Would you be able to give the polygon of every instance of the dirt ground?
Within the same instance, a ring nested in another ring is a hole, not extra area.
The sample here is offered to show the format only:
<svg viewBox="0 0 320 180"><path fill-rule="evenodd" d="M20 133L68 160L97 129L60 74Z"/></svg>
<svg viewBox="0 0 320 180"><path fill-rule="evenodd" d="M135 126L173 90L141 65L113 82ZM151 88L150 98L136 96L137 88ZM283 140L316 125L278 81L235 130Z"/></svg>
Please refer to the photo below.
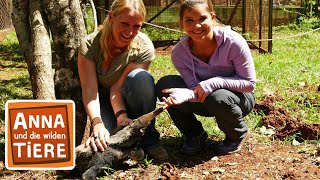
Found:
<svg viewBox="0 0 320 180"><path fill-rule="evenodd" d="M145 163L130 165L125 164L121 167L113 168L114 172L109 175L106 179L168 179L172 180L185 179L310 179L314 180L320 178L320 145L315 141L311 141L307 143L299 143L299 138L296 142L290 141L284 143L283 138L301 131L301 138L308 139L314 139L318 138L320 130L319 124L304 124L298 119L293 118L285 109L277 108L272 104L281 97L272 96L268 96L256 104L255 111L263 111L266 115L262 120L262 126L274 127L275 134L270 136L262 134L258 131L253 131L241 151L232 155L220 156L216 156L210 148L214 145L215 140L209 140L200 153L192 157L182 155L179 151L182 142L181 139L175 139L172 137L162 137L167 140L163 144L169 153L170 158L169 162L162 164L158 164L152 163L148 165ZM12 171L4 169L0 172L0 179L81 179L79 174L69 171ZM4 165L4 159L0 159L0 170ZM0 135L4 130L3 123L0 129ZM4 153L4 149L0 149L0 153Z"/></svg>
<svg viewBox="0 0 320 180"><path fill-rule="evenodd" d="M320 175L320 148L319 141L320 131L320 124L304 124L300 118L294 118L287 110L274 106L275 102L281 100L281 97L273 95L274 96L267 96L256 104L254 111L258 112L261 111L265 114L261 120L261 126L274 133L265 133L258 128L251 131L251 135L240 152L232 155L220 156L216 156L211 149L215 142L214 137L210 137L210 139L200 153L192 157L182 155L179 151L183 141L179 138L163 136L163 145L167 150L170 157L169 162L163 164L149 163L143 163L132 165L123 165L123 167L114 167L114 171L105 179L141 179L145 180L166 179L174 180L185 179L223 179L227 180L232 179L304 179L309 180L319 179ZM79 175L69 171L15 171L4 169L4 148L0 148L0 179L45 179L49 180L54 179L81 179ZM0 136L4 136L4 123L0 124ZM294 141L286 139L289 135L298 134ZM165 50L157 49L157 51L162 51L167 54L172 47L167 47ZM320 92L320 86L312 89ZM308 104L320 104L310 100ZM309 139L308 143L304 143L302 139ZM3 36L4 34L0 34L0 43Z"/></svg>

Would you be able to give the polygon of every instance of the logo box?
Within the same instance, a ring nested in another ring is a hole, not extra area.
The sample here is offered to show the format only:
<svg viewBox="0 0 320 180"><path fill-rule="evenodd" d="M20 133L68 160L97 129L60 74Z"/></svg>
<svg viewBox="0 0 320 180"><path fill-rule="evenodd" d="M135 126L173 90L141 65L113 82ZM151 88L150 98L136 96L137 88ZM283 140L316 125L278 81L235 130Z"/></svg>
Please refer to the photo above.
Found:
<svg viewBox="0 0 320 180"><path fill-rule="evenodd" d="M70 170L74 168L75 164L75 157L74 153L75 141L75 106L73 101L69 100L9 100L6 104L5 110L6 115L5 120L5 163L7 168L11 170Z"/></svg>

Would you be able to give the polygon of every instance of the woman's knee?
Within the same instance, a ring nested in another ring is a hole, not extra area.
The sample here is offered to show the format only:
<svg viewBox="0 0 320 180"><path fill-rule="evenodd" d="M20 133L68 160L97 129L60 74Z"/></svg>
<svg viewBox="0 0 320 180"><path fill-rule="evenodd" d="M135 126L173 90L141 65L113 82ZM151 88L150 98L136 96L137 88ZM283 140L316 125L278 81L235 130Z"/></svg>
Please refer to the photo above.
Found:
<svg viewBox="0 0 320 180"><path fill-rule="evenodd" d="M212 103L212 102L218 105L225 104L231 105L236 104L237 99L240 99L237 96L230 91L225 89L218 89L209 95L205 101L205 102L207 101Z"/></svg>
<svg viewBox="0 0 320 180"><path fill-rule="evenodd" d="M207 111L212 113L215 116L224 116L227 114L233 114L233 116L237 116L242 114L241 110L238 106L238 104L239 98L234 94L230 91L223 89L219 89L210 94L207 98L204 103L206 108L207 108Z"/></svg>
<svg viewBox="0 0 320 180"><path fill-rule="evenodd" d="M181 77L177 75L169 75L165 76L159 79L156 85L157 85L157 87L165 89L166 88L173 88L177 86L177 82L183 81Z"/></svg>
<svg viewBox="0 0 320 180"><path fill-rule="evenodd" d="M174 88L186 88L187 86L184 81L180 76L176 75L168 75L161 78L160 78L156 84L156 93L158 97L163 97L167 95L165 94L163 94L162 91L163 89Z"/></svg>
<svg viewBox="0 0 320 180"><path fill-rule="evenodd" d="M128 75L125 84L126 88L127 86L128 91L132 91L137 95L150 96L154 96L155 87L154 80L154 79L146 70L142 69L133 69Z"/></svg>
<svg viewBox="0 0 320 180"><path fill-rule="evenodd" d="M128 74L127 79L131 80L129 81L134 81L134 84L138 83L139 85L144 84L154 84L154 79L149 72L148 72L144 69L138 68L133 70Z"/></svg>

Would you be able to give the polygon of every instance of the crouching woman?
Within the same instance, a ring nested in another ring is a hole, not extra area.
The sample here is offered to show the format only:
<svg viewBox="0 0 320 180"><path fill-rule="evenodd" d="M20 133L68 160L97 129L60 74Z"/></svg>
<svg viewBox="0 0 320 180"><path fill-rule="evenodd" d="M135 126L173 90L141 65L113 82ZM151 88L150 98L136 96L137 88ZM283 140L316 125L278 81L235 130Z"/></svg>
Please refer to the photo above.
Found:
<svg viewBox="0 0 320 180"><path fill-rule="evenodd" d="M155 109L156 101L154 79L147 71L151 62L155 58L154 47L150 39L144 34L140 32L141 27L145 19L146 11L142 0L115 0L100 30L89 35L83 40L79 48L78 63L79 74L81 83L83 102L87 113L91 121L91 136L86 143L86 145L91 145L94 151L98 150L103 151L107 146L110 134L119 126L131 124L132 120ZM153 158L160 161L166 160L169 157L166 151L159 143L159 134L155 128L155 120L153 120L146 130L145 134L140 144L142 149Z"/></svg>

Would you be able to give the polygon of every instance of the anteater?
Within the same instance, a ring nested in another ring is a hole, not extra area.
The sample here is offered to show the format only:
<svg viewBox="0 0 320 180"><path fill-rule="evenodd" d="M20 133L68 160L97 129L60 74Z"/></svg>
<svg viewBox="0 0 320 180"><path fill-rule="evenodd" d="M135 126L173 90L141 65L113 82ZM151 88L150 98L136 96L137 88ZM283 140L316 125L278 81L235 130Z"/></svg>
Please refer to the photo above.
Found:
<svg viewBox="0 0 320 180"><path fill-rule="evenodd" d="M76 147L76 167L82 174L82 179L94 179L99 174L103 172L103 167L108 167L113 166L119 163L128 158L132 155L136 155L137 151L135 151L139 142L144 134L145 130L153 119L164 110L162 107L151 112L141 116L138 118L133 120L133 123L116 132L116 133L110 136L108 147L104 152L99 151L93 152L91 146L87 146L87 147L83 144ZM137 153L141 155L139 156L144 156L144 154Z"/></svg>

